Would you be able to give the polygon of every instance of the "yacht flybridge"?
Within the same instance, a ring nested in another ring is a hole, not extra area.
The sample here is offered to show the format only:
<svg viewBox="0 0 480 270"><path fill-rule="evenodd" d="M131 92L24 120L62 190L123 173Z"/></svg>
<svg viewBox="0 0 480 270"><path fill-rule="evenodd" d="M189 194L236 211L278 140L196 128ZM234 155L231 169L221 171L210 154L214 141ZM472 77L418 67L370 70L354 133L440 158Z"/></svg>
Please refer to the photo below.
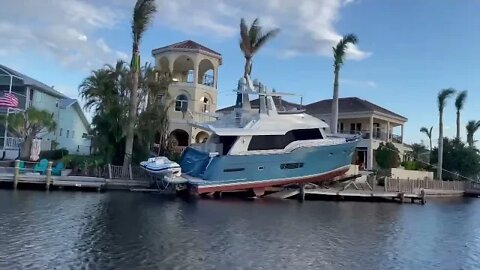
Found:
<svg viewBox="0 0 480 270"><path fill-rule="evenodd" d="M182 173L180 177L194 190L200 194L205 193L253 189L256 194L262 193L266 187L308 182L320 182L343 174L348 170L359 137L354 135L330 135L325 133L328 127L326 123L299 110L286 112L277 111L273 98L277 96L287 95L283 93L270 92L261 84L254 84L243 78L238 82L236 108L229 114L218 117L216 121L204 123L191 123L197 127L208 131L212 134L206 142L188 147L183 153L179 163ZM259 109L251 109L248 95L259 95ZM170 179L177 184L179 179Z"/></svg>

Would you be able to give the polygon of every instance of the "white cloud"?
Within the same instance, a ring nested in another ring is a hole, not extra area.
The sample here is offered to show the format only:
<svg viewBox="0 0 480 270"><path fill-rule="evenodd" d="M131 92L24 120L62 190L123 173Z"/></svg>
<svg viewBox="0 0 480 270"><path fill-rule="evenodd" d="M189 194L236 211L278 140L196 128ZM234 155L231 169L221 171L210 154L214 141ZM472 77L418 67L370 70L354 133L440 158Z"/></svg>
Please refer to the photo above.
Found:
<svg viewBox="0 0 480 270"><path fill-rule="evenodd" d="M364 87L375 88L377 87L377 83L375 81L369 80L358 80L344 79L340 79L340 83L351 85L359 87Z"/></svg>
<svg viewBox="0 0 480 270"><path fill-rule="evenodd" d="M115 61L118 57L128 60L128 54L117 50L103 38L102 32L118 27L121 21L125 31L129 31L128 25L135 0L108 0L96 1L74 0L4 0L3 6L9 7L0 10L0 56L28 51L47 53L56 58L59 63L66 66L87 69ZM268 28L279 27L282 34L271 44L281 57L294 57L300 55L321 55L331 57L331 47L346 33L339 33L335 28L335 24L340 18L340 11L359 0L175 0L157 0L158 12L155 24L191 35L212 38L224 38L237 42L239 21L242 16L250 22L257 17L261 18L261 23ZM369 57L372 53L361 50L358 46L350 46L347 53L347 58L359 60Z"/></svg>
<svg viewBox="0 0 480 270"><path fill-rule="evenodd" d="M277 42L283 42L279 49L281 57L292 57L304 54L313 54L331 56L331 47L341 39L342 35L335 30L334 25L339 18L340 9L349 4L357 2L353 0L288 0L262 0L179 0L175 1L165 0L157 0L159 7L158 20L164 25L192 35L205 35L229 38L237 38L239 19L244 16L249 22L256 17L261 18L261 23L267 27L279 27L281 31L281 36ZM350 46L347 53L347 57L354 60L362 60L372 54L361 50L356 46ZM193 12L185 12L191 10Z"/></svg>
<svg viewBox="0 0 480 270"><path fill-rule="evenodd" d="M0 54L4 55L29 52L34 54L43 53L53 56L62 65L75 68L88 69L113 61L117 58L118 53L109 47L103 38L93 38L101 29L108 29L114 27L122 17L123 13L118 11L116 7L105 3L101 4L79 0L45 0L41 1L33 0L7 0L3 5L9 8L0 9Z"/></svg>

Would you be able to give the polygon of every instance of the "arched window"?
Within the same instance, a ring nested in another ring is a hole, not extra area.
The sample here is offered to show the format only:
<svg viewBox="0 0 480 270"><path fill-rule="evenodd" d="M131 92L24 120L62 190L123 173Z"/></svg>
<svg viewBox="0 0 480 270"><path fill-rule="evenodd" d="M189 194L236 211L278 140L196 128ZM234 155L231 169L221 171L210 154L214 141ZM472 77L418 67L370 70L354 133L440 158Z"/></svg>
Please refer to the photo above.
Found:
<svg viewBox="0 0 480 270"><path fill-rule="evenodd" d="M178 96L177 96L175 104L175 111L186 111L188 107L188 99L186 95L182 94Z"/></svg>
<svg viewBox="0 0 480 270"><path fill-rule="evenodd" d="M210 101L207 97L203 97L199 100L201 101L201 111L205 113L208 113L210 110Z"/></svg>

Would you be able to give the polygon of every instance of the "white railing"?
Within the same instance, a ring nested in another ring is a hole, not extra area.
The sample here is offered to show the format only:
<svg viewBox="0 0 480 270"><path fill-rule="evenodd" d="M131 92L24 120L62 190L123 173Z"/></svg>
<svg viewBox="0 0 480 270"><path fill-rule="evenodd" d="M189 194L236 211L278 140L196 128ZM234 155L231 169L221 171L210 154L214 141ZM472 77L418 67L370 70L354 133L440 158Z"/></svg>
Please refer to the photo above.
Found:
<svg viewBox="0 0 480 270"><path fill-rule="evenodd" d="M20 146L23 141L23 139L22 138L14 137L5 137L7 138L0 137L0 139L4 139L4 140L5 149L16 149L20 148ZM2 144L1 146L3 146Z"/></svg>

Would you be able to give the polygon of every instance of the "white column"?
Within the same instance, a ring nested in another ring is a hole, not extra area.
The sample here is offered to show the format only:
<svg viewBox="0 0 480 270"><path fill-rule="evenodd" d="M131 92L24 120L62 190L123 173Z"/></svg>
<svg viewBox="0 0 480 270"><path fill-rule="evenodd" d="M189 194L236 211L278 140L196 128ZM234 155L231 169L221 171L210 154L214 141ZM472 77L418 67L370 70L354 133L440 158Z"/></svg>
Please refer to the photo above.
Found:
<svg viewBox="0 0 480 270"><path fill-rule="evenodd" d="M218 85L217 87L218 79L218 67L215 67L214 70L214 88L217 89Z"/></svg>
<svg viewBox="0 0 480 270"><path fill-rule="evenodd" d="M199 63L197 59L195 59L194 62L193 75L194 73L193 82L195 86L198 82L198 77L199 67Z"/></svg>
<svg viewBox="0 0 480 270"><path fill-rule="evenodd" d="M390 142L390 123L391 122L387 121L387 129L386 134L387 136L386 141L389 142Z"/></svg>
<svg viewBox="0 0 480 270"><path fill-rule="evenodd" d="M373 160L374 158L373 153L372 142L371 140L367 149L367 168L365 169L372 170L373 168Z"/></svg>
<svg viewBox="0 0 480 270"><path fill-rule="evenodd" d="M173 76L174 69L174 65L175 59L173 57L169 57L167 58L169 62L169 72L172 73Z"/></svg>
<svg viewBox="0 0 480 270"><path fill-rule="evenodd" d="M401 143L403 143L404 130L404 126L402 123L401 128Z"/></svg>
<svg viewBox="0 0 480 270"><path fill-rule="evenodd" d="M368 138L373 139L373 116L374 115L370 116L370 120L369 125L370 123L369 127L370 133L370 137Z"/></svg>

